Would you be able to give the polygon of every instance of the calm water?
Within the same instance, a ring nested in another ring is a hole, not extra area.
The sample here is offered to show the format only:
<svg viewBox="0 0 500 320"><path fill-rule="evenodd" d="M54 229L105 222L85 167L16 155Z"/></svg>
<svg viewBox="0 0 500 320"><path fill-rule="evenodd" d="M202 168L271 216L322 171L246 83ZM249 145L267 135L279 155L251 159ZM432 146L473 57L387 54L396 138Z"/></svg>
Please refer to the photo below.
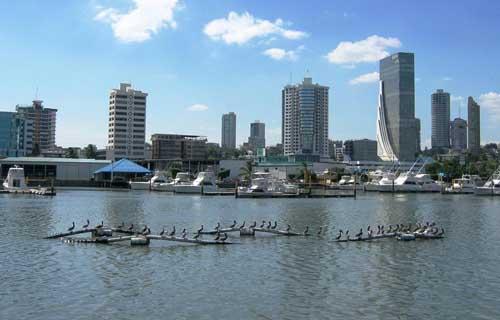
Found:
<svg viewBox="0 0 500 320"><path fill-rule="evenodd" d="M238 199L223 197L178 196L143 192L61 191L55 198L0 195L0 231L3 236L0 242L0 319L166 319L329 319L333 318L394 319L500 319L500 198L481 198L473 196L413 195L391 195L369 194L353 199ZM226 226L233 221L276 220L282 225L289 223L298 231L309 225L314 230L321 225L330 226L324 237L294 238L260 235L254 238L231 237L238 245L224 246L198 246L155 241L150 247L131 247L127 244L100 245L88 244L66 244L58 240L41 240L44 236L68 228L73 220L81 226L87 217L93 222L149 224L156 233L163 227L196 230L200 225L213 226L219 221ZM356 231L362 226L413 222L434 221L446 229L448 237L442 240L401 242L390 239L360 243L336 243L332 241L340 228Z"/></svg>

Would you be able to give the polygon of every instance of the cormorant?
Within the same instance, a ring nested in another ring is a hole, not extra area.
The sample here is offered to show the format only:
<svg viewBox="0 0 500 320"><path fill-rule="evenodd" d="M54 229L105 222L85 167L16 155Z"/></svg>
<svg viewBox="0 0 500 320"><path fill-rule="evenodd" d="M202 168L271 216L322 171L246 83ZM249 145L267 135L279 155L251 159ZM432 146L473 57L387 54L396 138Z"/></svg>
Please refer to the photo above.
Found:
<svg viewBox="0 0 500 320"><path fill-rule="evenodd" d="M307 225L303 233L304 235L308 235L309 233L309 228Z"/></svg>
<svg viewBox="0 0 500 320"><path fill-rule="evenodd" d="M84 225L81 227L85 229L88 228L89 224L90 225L89 219L85 220L88 222Z"/></svg>
<svg viewBox="0 0 500 320"><path fill-rule="evenodd" d="M203 230L204 228L202 224L201 227L201 228L197 230L197 233L200 234Z"/></svg>
<svg viewBox="0 0 500 320"><path fill-rule="evenodd" d="M176 232L175 226L173 226L173 228L171 232L170 231L169 236L174 236Z"/></svg>
<svg viewBox="0 0 500 320"><path fill-rule="evenodd" d="M275 221L273 226L270 228L273 229L273 230L277 228L277 221Z"/></svg>
<svg viewBox="0 0 500 320"><path fill-rule="evenodd" d="M73 231L75 227L75 223L73 222L72 221L72 226L68 228L69 233L70 232Z"/></svg>
<svg viewBox="0 0 500 320"><path fill-rule="evenodd" d="M165 228L162 228L162 231L160 232L160 236L163 236L165 233Z"/></svg>
<svg viewBox="0 0 500 320"><path fill-rule="evenodd" d="M245 226L245 220L240 226L239 228L240 230L244 228Z"/></svg>
<svg viewBox="0 0 500 320"><path fill-rule="evenodd" d="M132 231L134 227L134 223L133 225L132 223L128 229L130 231Z"/></svg>
<svg viewBox="0 0 500 320"><path fill-rule="evenodd" d="M232 225L230 225L230 228L234 228L235 227L237 223L236 220L234 220Z"/></svg>
<svg viewBox="0 0 500 320"><path fill-rule="evenodd" d="M342 238L342 234L343 232L341 228L339 231L339 233L336 238L336 240L340 240L341 236Z"/></svg>
<svg viewBox="0 0 500 320"><path fill-rule="evenodd" d="M223 235L219 240L224 242L227 238L228 238L227 233L223 233Z"/></svg>
<svg viewBox="0 0 500 320"><path fill-rule="evenodd" d="M217 231L216 236L214 239L216 241L218 241L220 238L220 233L221 232Z"/></svg>

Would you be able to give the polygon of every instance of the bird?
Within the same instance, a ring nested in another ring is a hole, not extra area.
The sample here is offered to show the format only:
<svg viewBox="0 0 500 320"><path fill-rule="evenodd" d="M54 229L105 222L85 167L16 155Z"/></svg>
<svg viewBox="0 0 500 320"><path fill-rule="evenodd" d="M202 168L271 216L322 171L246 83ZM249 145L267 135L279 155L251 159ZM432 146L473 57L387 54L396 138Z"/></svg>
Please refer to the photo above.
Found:
<svg viewBox="0 0 500 320"><path fill-rule="evenodd" d="M286 231L289 232L290 232L291 228L291 227L288 223L287 226Z"/></svg>
<svg viewBox="0 0 500 320"><path fill-rule="evenodd" d="M220 233L221 232L217 231L216 236L214 239L216 241L218 241L220 238Z"/></svg>
<svg viewBox="0 0 500 320"><path fill-rule="evenodd" d="M194 237L193 235L193 239L197 240L200 236L200 233L197 233Z"/></svg>
<svg viewBox="0 0 500 320"><path fill-rule="evenodd" d="M132 223L128 229L128 231L132 231L134 227L134 223L133 225Z"/></svg>
<svg viewBox="0 0 500 320"><path fill-rule="evenodd" d="M340 239L342 236L343 230L341 229L340 228L339 233L335 239L337 240L341 240Z"/></svg>
<svg viewBox="0 0 500 320"><path fill-rule="evenodd" d="M163 236L165 233L165 228L162 228L162 231L160 232L160 236Z"/></svg>
<svg viewBox="0 0 500 320"><path fill-rule="evenodd" d="M267 229L270 229L272 225L271 221L269 221L267 227Z"/></svg>
<svg viewBox="0 0 500 320"><path fill-rule="evenodd" d="M204 227L205 226L201 225L201 228L197 230L198 235L199 234L203 231Z"/></svg>
<svg viewBox="0 0 500 320"><path fill-rule="evenodd" d="M441 231L436 235L440 236L444 235L445 231L444 232L444 228L441 228Z"/></svg>
<svg viewBox="0 0 500 320"><path fill-rule="evenodd" d="M245 226L245 222L246 224L245 220L240 226L239 229L242 230Z"/></svg>
<svg viewBox="0 0 500 320"><path fill-rule="evenodd" d="M273 229L273 230L277 228L277 221L275 221L273 226L270 228Z"/></svg>
<svg viewBox="0 0 500 320"><path fill-rule="evenodd" d="M371 229L370 225L368 225L367 229L368 233Z"/></svg>
<svg viewBox="0 0 500 320"><path fill-rule="evenodd" d="M187 234L185 227L182 231L181 235L183 236L181 237L185 239L187 235Z"/></svg>
<svg viewBox="0 0 500 320"><path fill-rule="evenodd" d="M260 224L260 228L264 228L266 221L263 220L261 226Z"/></svg>
<svg viewBox="0 0 500 320"><path fill-rule="evenodd" d="M235 227L237 223L236 220L234 220L232 225L230 225L230 228L234 228Z"/></svg>
<svg viewBox="0 0 500 320"><path fill-rule="evenodd" d="M96 228L102 228L104 225L103 221L101 221L101 224L96 225L95 229Z"/></svg>
<svg viewBox="0 0 500 320"><path fill-rule="evenodd" d="M255 228L257 224L257 223L255 220L254 223L251 225L250 226L251 228Z"/></svg>
<svg viewBox="0 0 500 320"><path fill-rule="evenodd" d="M171 232L170 231L169 236L174 236L176 232L175 226L173 226L173 228Z"/></svg>
<svg viewBox="0 0 500 320"><path fill-rule="evenodd" d="M368 238L372 238L372 236L373 230L369 230L368 233Z"/></svg>
<svg viewBox="0 0 500 320"><path fill-rule="evenodd" d="M363 234L363 231L361 227L359 234L358 232L355 236L358 238L361 238Z"/></svg>
<svg viewBox="0 0 500 320"><path fill-rule="evenodd" d="M304 235L308 235L309 233L309 228L307 225L303 233Z"/></svg>
<svg viewBox="0 0 500 320"><path fill-rule="evenodd" d="M149 235L151 232L150 228L146 228L146 230L142 232L142 235Z"/></svg>
<svg viewBox="0 0 500 320"><path fill-rule="evenodd" d="M219 230L220 228L220 224L219 221L215 227L215 230Z"/></svg>
<svg viewBox="0 0 500 320"><path fill-rule="evenodd" d="M147 231L148 226L146 224L143 229L142 228L141 233L143 233Z"/></svg>
<svg viewBox="0 0 500 320"><path fill-rule="evenodd" d="M75 223L73 222L72 221L72 226L68 228L69 233L70 232L73 231L75 227Z"/></svg>
<svg viewBox="0 0 500 320"><path fill-rule="evenodd" d="M322 231L322 226L320 226L318 231L317 234L317 235L321 235Z"/></svg>
<svg viewBox="0 0 500 320"><path fill-rule="evenodd" d="M85 229L88 228L89 224L90 225L89 219L85 220L88 222L84 225L81 227Z"/></svg>
<svg viewBox="0 0 500 320"><path fill-rule="evenodd" d="M379 235L381 231L380 225L378 225L377 228L377 235Z"/></svg>
<svg viewBox="0 0 500 320"><path fill-rule="evenodd" d="M224 242L227 238L228 238L227 233L223 233L223 238L222 236L219 240Z"/></svg>

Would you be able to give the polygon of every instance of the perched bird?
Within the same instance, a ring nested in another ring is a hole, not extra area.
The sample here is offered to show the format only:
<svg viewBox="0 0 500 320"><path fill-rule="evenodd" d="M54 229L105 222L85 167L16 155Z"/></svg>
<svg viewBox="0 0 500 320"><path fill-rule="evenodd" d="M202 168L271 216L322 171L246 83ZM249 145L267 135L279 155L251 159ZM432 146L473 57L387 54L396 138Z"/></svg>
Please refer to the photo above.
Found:
<svg viewBox="0 0 500 320"><path fill-rule="evenodd" d="M290 232L291 228L291 227L288 223L287 226L286 231L289 232Z"/></svg>
<svg viewBox="0 0 500 320"><path fill-rule="evenodd" d="M160 232L160 236L163 236L165 233L165 228L162 228L162 231Z"/></svg>
<svg viewBox="0 0 500 320"><path fill-rule="evenodd" d="M146 228L146 230L142 232L142 235L149 235L151 232L150 228Z"/></svg>
<svg viewBox="0 0 500 320"><path fill-rule="evenodd" d="M171 232L170 231L169 236L174 236L176 232L175 226L173 226L173 228Z"/></svg>
<svg viewBox="0 0 500 320"><path fill-rule="evenodd" d="M266 223L267 222L263 220L261 226L260 224L260 228L264 228L264 227Z"/></svg>
<svg viewBox="0 0 500 320"><path fill-rule="evenodd" d="M104 224L102 220L101 224L96 225L95 229L96 228L101 228L105 225Z"/></svg>
<svg viewBox="0 0 500 320"><path fill-rule="evenodd" d="M221 232L217 231L216 236L214 239L216 241L218 241L220 238L220 233Z"/></svg>
<svg viewBox="0 0 500 320"><path fill-rule="evenodd" d="M90 224L89 219L85 220L88 222L84 225L81 227L85 229L89 227Z"/></svg>
<svg viewBox="0 0 500 320"><path fill-rule="evenodd" d="M201 228L197 230L197 233L200 234L203 230L204 228L202 224L201 227Z"/></svg>
<svg viewBox="0 0 500 320"><path fill-rule="evenodd" d="M250 226L251 228L255 228L257 224L257 223L255 220L254 223L251 225Z"/></svg>
<svg viewBox="0 0 500 320"><path fill-rule="evenodd" d="M185 239L187 235L186 229L184 228L181 234L183 236L181 237Z"/></svg>
<svg viewBox="0 0 500 320"><path fill-rule="evenodd" d="M320 226L318 231L317 234L317 235L321 235L323 227L321 226Z"/></svg>
<svg viewBox="0 0 500 320"><path fill-rule="evenodd" d="M369 232L371 230L371 226L369 225L368 224L367 231Z"/></svg>
<svg viewBox="0 0 500 320"><path fill-rule="evenodd" d="M271 221L269 221L267 225L267 229L270 229L272 225Z"/></svg>
<svg viewBox="0 0 500 320"><path fill-rule="evenodd" d="M340 239L342 236L343 230L341 229L340 228L339 233L335 239L337 240L341 240Z"/></svg>
<svg viewBox="0 0 500 320"><path fill-rule="evenodd" d="M372 238L372 236L373 230L369 230L368 233L368 238Z"/></svg>
<svg viewBox="0 0 500 320"><path fill-rule="evenodd" d="M445 231L444 232L444 228L441 228L441 231L436 235L440 236L444 235Z"/></svg>
<svg viewBox="0 0 500 320"><path fill-rule="evenodd" d="M304 235L308 235L309 233L309 228L307 225L303 233Z"/></svg>
<svg viewBox="0 0 500 320"><path fill-rule="evenodd" d="M356 234L355 237L360 238L362 237L363 233L363 229L361 228L359 233Z"/></svg>
<svg viewBox="0 0 500 320"><path fill-rule="evenodd" d="M245 226L246 221L243 221L243 222L240 226L239 228L240 230L244 228Z"/></svg>
<svg viewBox="0 0 500 320"><path fill-rule="evenodd" d="M275 221L273 226L270 228L273 229L273 230L277 228L277 221Z"/></svg>
<svg viewBox="0 0 500 320"><path fill-rule="evenodd" d="M128 231L132 231L134 228L134 224L131 224L129 228L128 227Z"/></svg>
<svg viewBox="0 0 500 320"><path fill-rule="evenodd" d="M194 237L193 235L193 239L197 240L200 236L200 233L197 233Z"/></svg>
<svg viewBox="0 0 500 320"><path fill-rule="evenodd" d="M219 240L224 242L228 238L227 233L223 233L223 235Z"/></svg>
<svg viewBox="0 0 500 320"><path fill-rule="evenodd" d="M72 221L72 226L67 229L69 232L73 231L75 227L75 223L73 222Z"/></svg>
<svg viewBox="0 0 500 320"><path fill-rule="evenodd" d="M148 227L146 224L143 229L142 228L141 233L143 233L147 231Z"/></svg>
<svg viewBox="0 0 500 320"><path fill-rule="evenodd" d="M220 223L218 222L214 229L217 230L221 229L220 228Z"/></svg>
<svg viewBox="0 0 500 320"><path fill-rule="evenodd" d="M236 227L237 223L236 220L234 220L232 225L230 225L230 228L232 228Z"/></svg>

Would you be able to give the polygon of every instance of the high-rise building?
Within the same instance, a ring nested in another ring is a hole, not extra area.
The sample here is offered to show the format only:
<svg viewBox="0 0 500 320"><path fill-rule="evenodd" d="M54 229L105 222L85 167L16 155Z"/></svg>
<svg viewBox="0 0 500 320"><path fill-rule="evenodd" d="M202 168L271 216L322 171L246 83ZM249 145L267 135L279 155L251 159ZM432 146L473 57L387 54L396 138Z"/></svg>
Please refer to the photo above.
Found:
<svg viewBox="0 0 500 320"><path fill-rule="evenodd" d="M431 104L432 126L431 144L432 148L449 148L450 144L449 128L450 122L450 94L446 92L439 88L436 92L431 95Z"/></svg>
<svg viewBox="0 0 500 320"><path fill-rule="evenodd" d="M41 100L34 100L32 105L25 106L21 105L16 105L16 110L19 116L32 123L33 130L32 135L32 154L38 155L44 151L56 147L56 119L57 109L47 108L43 107Z"/></svg>
<svg viewBox="0 0 500 320"><path fill-rule="evenodd" d="M414 53L397 53L380 60L380 89L377 124L377 143L378 155L382 160L389 161L414 161L417 150L419 120L415 118L414 68Z"/></svg>
<svg viewBox="0 0 500 320"><path fill-rule="evenodd" d="M478 154L480 150L480 106L476 103L472 97L468 97L468 149L472 154Z"/></svg>
<svg viewBox="0 0 500 320"><path fill-rule="evenodd" d="M455 118L450 124L451 147L452 149L457 150L463 150L467 149L467 122L463 119L459 118Z"/></svg>
<svg viewBox="0 0 500 320"><path fill-rule="evenodd" d="M152 144L152 159L179 160L187 160L202 161L207 159L207 138L202 136L190 135L166 134L153 134L151 138Z"/></svg>
<svg viewBox="0 0 500 320"><path fill-rule="evenodd" d="M33 129L32 122L23 118L15 112L4 112L0 111L0 157L21 157L31 154Z"/></svg>
<svg viewBox="0 0 500 320"><path fill-rule="evenodd" d="M233 111L226 114L223 114L222 118L221 139L221 147L223 148L236 149L236 115Z"/></svg>
<svg viewBox="0 0 500 320"><path fill-rule="evenodd" d="M329 87L317 84L313 84L312 78L305 77L302 83L295 85L286 85L282 91L282 139L285 155L313 155L323 157L329 157L328 149L329 145L328 140L328 127Z"/></svg>
<svg viewBox="0 0 500 320"><path fill-rule="evenodd" d="M346 140L344 143L344 159L348 158L349 160L356 161L378 161L379 159L377 155L377 141L373 140L365 139L359 140Z"/></svg>
<svg viewBox="0 0 500 320"><path fill-rule="evenodd" d="M265 123L259 122L261 121L256 120L256 121L250 124L250 135L248 139L248 143L250 146L254 151L261 148L265 148Z"/></svg>
<svg viewBox="0 0 500 320"><path fill-rule="evenodd" d="M145 158L145 136L146 114L146 99L148 94L142 91L134 90L130 84L121 83L120 88L111 90L109 98L109 115L108 142L106 156L107 160L118 160L124 158L140 160Z"/></svg>

